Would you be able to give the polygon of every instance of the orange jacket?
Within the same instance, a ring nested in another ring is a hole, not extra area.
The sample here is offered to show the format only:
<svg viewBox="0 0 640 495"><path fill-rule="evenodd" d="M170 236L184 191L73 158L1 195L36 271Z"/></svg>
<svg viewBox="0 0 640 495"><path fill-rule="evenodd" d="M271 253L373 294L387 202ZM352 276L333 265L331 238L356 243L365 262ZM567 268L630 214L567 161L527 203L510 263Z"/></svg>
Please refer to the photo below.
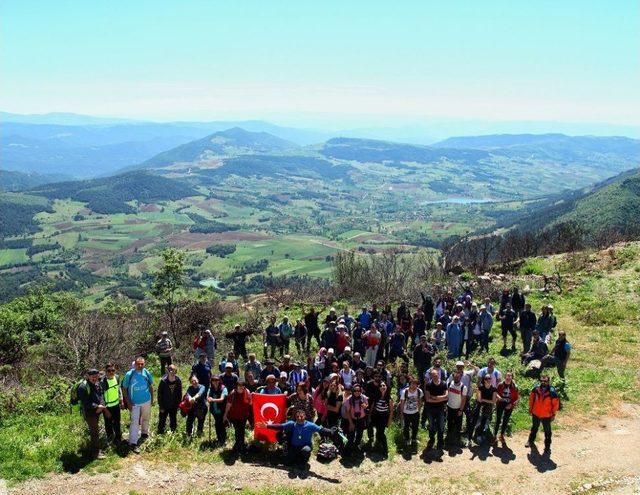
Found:
<svg viewBox="0 0 640 495"><path fill-rule="evenodd" d="M559 399L555 388L550 386L547 390L542 389L539 384L532 389L529 399L529 410L531 414L539 418L553 418L558 410L559 408Z"/></svg>

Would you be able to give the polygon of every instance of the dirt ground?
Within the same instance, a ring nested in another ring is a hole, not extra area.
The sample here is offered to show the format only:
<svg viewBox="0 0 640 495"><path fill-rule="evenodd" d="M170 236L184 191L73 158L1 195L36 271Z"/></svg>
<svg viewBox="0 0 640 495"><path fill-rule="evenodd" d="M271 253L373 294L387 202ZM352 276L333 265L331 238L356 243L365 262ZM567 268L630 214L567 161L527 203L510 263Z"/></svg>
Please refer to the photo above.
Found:
<svg viewBox="0 0 640 495"><path fill-rule="evenodd" d="M593 494L602 493L623 495L640 493L640 407L625 406L614 418L604 418L597 424L582 428L564 428L555 433L550 458L524 448L527 433L521 432L509 439L507 446L493 449L476 447L443 454L440 459L432 452L415 454L409 459L398 454L391 460L375 462L368 458L354 465L335 460L327 465L312 459L310 470L288 469L281 465L263 465L246 460L230 461L226 464L186 465L178 459L171 460L146 457L133 457L117 471L102 473L55 474L43 479L26 482L11 489L11 494L126 494L231 493L248 489L268 492L277 488L286 488L303 493L379 493L426 493L431 492L474 495L483 494Z"/></svg>

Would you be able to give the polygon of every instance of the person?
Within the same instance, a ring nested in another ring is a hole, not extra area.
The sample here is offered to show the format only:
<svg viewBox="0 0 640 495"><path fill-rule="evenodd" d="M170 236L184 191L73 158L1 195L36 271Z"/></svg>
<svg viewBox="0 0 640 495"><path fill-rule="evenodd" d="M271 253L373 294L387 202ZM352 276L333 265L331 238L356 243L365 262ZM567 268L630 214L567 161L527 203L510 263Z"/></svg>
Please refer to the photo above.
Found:
<svg viewBox="0 0 640 495"><path fill-rule="evenodd" d="M304 319L298 319L294 328L294 337L296 349L299 356L303 354L307 346L306 342L308 335L308 331Z"/></svg>
<svg viewBox="0 0 640 495"><path fill-rule="evenodd" d="M348 420L349 428L347 434L348 441L346 447L346 452L352 452L355 450L360 450L360 446L366 425L368 402L367 396L363 394L362 387L357 384L352 387L352 394L347 401L348 407Z"/></svg>
<svg viewBox="0 0 640 495"><path fill-rule="evenodd" d="M511 301L510 301L512 309L518 314L519 314L524 310L526 301L524 295L519 293L518 287L514 287L512 292Z"/></svg>
<svg viewBox="0 0 640 495"><path fill-rule="evenodd" d="M421 297L422 301L422 305L421 309L424 315L424 319L426 324L426 331L430 330L431 323L434 317L435 307L433 299L431 295L425 295L424 293L420 292Z"/></svg>
<svg viewBox="0 0 640 495"><path fill-rule="evenodd" d="M444 349L445 341L446 337L442 322L437 322L435 327L431 335L431 338L433 345L437 351Z"/></svg>
<svg viewBox="0 0 640 495"><path fill-rule="evenodd" d="M261 373L262 369L262 364L258 361L255 353L248 353L248 360L244 364L245 377L248 372L252 372L254 377L259 377Z"/></svg>
<svg viewBox="0 0 640 495"><path fill-rule="evenodd" d="M536 329L539 333L542 341L546 342L548 335L550 335L554 325L554 317L550 314L549 305L543 305L541 309L541 315L537 318Z"/></svg>
<svg viewBox="0 0 640 495"><path fill-rule="evenodd" d="M228 395L225 411L223 418L223 422L230 421L234 428L234 434L235 438L233 450L240 453L246 449L245 438L245 433L247 421L251 415L252 401L252 397L246 388L244 380L240 379L235 390L231 391Z"/></svg>
<svg viewBox="0 0 640 495"><path fill-rule="evenodd" d="M273 359L267 359L265 362L265 366L260 373L260 380L258 381L265 385L267 377L271 375L275 376L279 376L280 370L276 367Z"/></svg>
<svg viewBox="0 0 640 495"><path fill-rule="evenodd" d="M228 394L228 390L222 382L220 375L212 375L209 390L207 396L207 403L209 406L209 413L213 416L216 435L218 445L223 446L226 442L227 435L225 422L224 421L224 415L226 408L226 402Z"/></svg>
<svg viewBox="0 0 640 495"><path fill-rule="evenodd" d="M528 352L522 354L522 363L526 365L532 361L536 360L540 360L541 364L545 357L548 353L548 347L546 343L541 339L540 334L538 330L534 330L532 334L532 340L530 348Z"/></svg>
<svg viewBox="0 0 640 495"><path fill-rule="evenodd" d="M505 304L504 308L500 310L499 317L501 325L503 344L503 349L506 349L507 345L507 333L511 334L512 342L511 350L516 350L516 333L515 328L517 321L518 313L512 309L510 301Z"/></svg>
<svg viewBox="0 0 640 495"><path fill-rule="evenodd" d="M166 366L172 364L172 356L173 348L171 340L168 337L168 332L164 330L161 334L161 338L157 341L156 346L156 351L158 355L160 361L161 371L161 375L164 376L165 374Z"/></svg>
<svg viewBox="0 0 640 495"><path fill-rule="evenodd" d="M213 366L215 356L215 352L217 345L215 338L212 333L210 329L206 328L201 332L200 336L196 337L194 343L195 357L198 362L200 354L205 354L210 365Z"/></svg>
<svg viewBox="0 0 640 495"><path fill-rule="evenodd" d="M354 327L352 331L353 349L355 354L356 353L361 355L366 353L364 338L364 334L365 332L360 323L357 319L354 323Z"/></svg>
<svg viewBox="0 0 640 495"><path fill-rule="evenodd" d="M350 368L350 364L348 360L344 360L342 368L339 372L339 376L341 381L344 386L351 386L353 381L355 378L355 372Z"/></svg>
<svg viewBox="0 0 640 495"><path fill-rule="evenodd" d="M453 316L452 322L447 326L445 334L446 348L447 346L448 351L447 355L449 359L458 358L461 354L464 334L460 324L460 319L458 315Z"/></svg>
<svg viewBox="0 0 640 495"><path fill-rule="evenodd" d="M522 341L523 345L523 349L525 352L530 349L532 336L534 331L536 327L537 318L535 314L531 309L531 304L526 303L524 307L525 309L520 313L519 320L519 327Z"/></svg>
<svg viewBox="0 0 640 495"><path fill-rule="evenodd" d="M280 332L279 328L276 324L276 316L273 314L270 318L270 324L266 328L264 332L265 346L269 351L269 356L272 360L275 356L275 352L280 346ZM266 348L265 350L265 358L266 356Z"/></svg>
<svg viewBox="0 0 640 495"><path fill-rule="evenodd" d="M364 333L363 337L365 344L365 361L368 366L375 366L378 350L382 336L375 323Z"/></svg>
<svg viewBox="0 0 640 495"><path fill-rule="evenodd" d="M248 329L242 330L241 325L237 323L234 327L233 331L225 333L225 337L231 340L233 344L233 351L236 356L241 356L246 362L247 358L247 354L246 345L247 339L253 332Z"/></svg>
<svg viewBox="0 0 640 495"><path fill-rule="evenodd" d="M478 387L480 387L484 384L483 380L486 375L490 376L491 382L491 387L497 388L498 383L502 380L502 374L495 366L496 362L494 358L490 357L487 362L487 366L483 368L477 373L478 379Z"/></svg>
<svg viewBox="0 0 640 495"><path fill-rule="evenodd" d="M194 423L197 419L197 435L201 437L204 427L204 421L206 414L206 404L205 400L206 394L206 390L204 386L199 383L198 379L195 375L190 378L190 386L186 389L185 398L190 402L191 406L186 418L186 430L187 436L192 436Z"/></svg>
<svg viewBox="0 0 640 495"><path fill-rule="evenodd" d="M289 321L288 316L284 316L282 321L278 327L280 336L280 358L285 354L289 354L290 350L290 341L294 334L294 329L292 325Z"/></svg>
<svg viewBox="0 0 640 495"><path fill-rule="evenodd" d="M347 327L349 333L351 332L355 319L349 314L349 310L346 306L344 309L343 315L338 319Z"/></svg>
<svg viewBox="0 0 640 495"><path fill-rule="evenodd" d="M424 396L424 392L419 387L419 379L411 377L409 386L404 391L401 396L399 408L403 419L403 437L407 446L417 446L417 437L421 410Z"/></svg>
<svg viewBox="0 0 640 495"><path fill-rule="evenodd" d="M425 335L420 335L419 342L414 348L413 353L413 362L420 380L420 386L424 387L424 375L426 371L431 365L432 358L435 353L435 348L429 341L428 337Z"/></svg>
<svg viewBox="0 0 640 495"><path fill-rule="evenodd" d="M519 400L519 394L518 389L513 379L513 373L507 370L504 380L498 385L497 390L496 421L494 431L495 436L493 442L494 446L497 445L498 438L497 436L499 431L499 440L503 445L505 441L504 437L511 415Z"/></svg>
<svg viewBox="0 0 640 495"><path fill-rule="evenodd" d="M338 426L341 416L340 412L342 407L343 397L340 385L336 380L330 382L326 397L326 408L327 412L326 419L326 425L329 427Z"/></svg>
<svg viewBox="0 0 640 495"><path fill-rule="evenodd" d="M189 376L189 380L193 376L197 376L199 384L206 384L205 388L208 388L212 372L212 367L211 363L207 359L206 354L200 354L199 357L198 362L192 366L191 372Z"/></svg>
<svg viewBox="0 0 640 495"><path fill-rule="evenodd" d="M293 370L289 372L288 378L287 382L291 390L296 390L299 383L306 383L309 379L309 375L307 370L302 368L301 364L298 362L293 362Z"/></svg>
<svg viewBox="0 0 640 495"><path fill-rule="evenodd" d="M351 351L352 351L350 346L346 346L343 351L337 358L338 363L340 368L342 368L344 361L348 361L350 367L352 367L352 364L354 360L354 358Z"/></svg>
<svg viewBox="0 0 640 495"><path fill-rule="evenodd" d="M369 406L369 421L371 425L375 430L375 447L380 449L384 455L388 455L388 445L385 430L392 425L394 404L390 389L385 382L379 381L379 393L374 402L371 398Z"/></svg>
<svg viewBox="0 0 640 495"><path fill-rule="evenodd" d="M436 448L439 450L443 448L445 413L445 406L448 400L448 389L446 384L437 370L432 370L430 375L431 381L425 385L425 407L429 422L429 440L427 444L427 450L433 447L437 433L437 444Z"/></svg>
<svg viewBox="0 0 640 495"><path fill-rule="evenodd" d="M419 308L416 312L413 321L412 325L413 333L413 342L407 344L417 344L421 336L426 335L427 329L427 324L424 315L423 310Z"/></svg>
<svg viewBox="0 0 640 495"><path fill-rule="evenodd" d="M319 348L320 346L320 331L318 323L319 312L315 312L314 307L310 307L308 312L305 314L304 319L305 325L307 329L308 335L306 346L306 352L309 353L312 339L315 337Z"/></svg>
<svg viewBox="0 0 640 495"><path fill-rule="evenodd" d="M475 377L479 371L479 368L468 361L457 361L455 364L455 370L461 374L460 381L465 386L466 392L466 398L465 398L463 410L466 422L467 437L470 437L474 427L473 416L471 406L471 402L473 395L473 383ZM453 378L451 375L448 379L448 383L452 382ZM471 365L471 369L466 369L464 368Z"/></svg>
<svg viewBox="0 0 640 495"><path fill-rule="evenodd" d="M495 316L496 312L490 298L486 297L484 300L484 305L486 310L492 317Z"/></svg>
<svg viewBox="0 0 640 495"><path fill-rule="evenodd" d="M198 325L199 332L196 336L193 343L194 355L195 362L199 362L199 357L202 353L206 355L207 339L207 335L205 331L204 325Z"/></svg>
<svg viewBox="0 0 640 495"><path fill-rule="evenodd" d="M275 375L267 375L265 382L265 386L259 387L257 393L262 394L271 394L273 395L282 393L281 389L277 385L277 379Z"/></svg>
<svg viewBox="0 0 640 495"><path fill-rule="evenodd" d="M511 303L511 296L508 288L504 288L501 295L499 302L499 313L501 313L506 307L506 305Z"/></svg>
<svg viewBox="0 0 640 495"><path fill-rule="evenodd" d="M349 334L348 330L345 324L344 325L344 320L340 320L336 328L336 343L335 350L337 355L340 356L343 354L345 348L348 347L351 342L351 338Z"/></svg>
<svg viewBox="0 0 640 495"><path fill-rule="evenodd" d="M121 424L121 411L124 407L124 402L120 385L120 380L116 373L116 368L114 363L108 363L106 367L106 373L100 382L101 388L103 392L105 405L107 410L110 414L104 414L105 429L107 440L118 444L122 441Z"/></svg>
<svg viewBox="0 0 640 495"><path fill-rule="evenodd" d="M389 339L389 354L388 359L390 363L394 363L399 356L403 361L408 362L408 358L405 353L405 346L407 342L407 339L405 334L402 330L400 326L396 326L395 331L391 335Z"/></svg>
<svg viewBox="0 0 640 495"><path fill-rule="evenodd" d="M362 306L362 311L358 317L357 316L357 320L366 333L367 330L368 331L373 321L372 315L371 314L368 310L366 306Z"/></svg>
<svg viewBox="0 0 640 495"><path fill-rule="evenodd" d="M336 325L338 324L334 321L330 321L321 335L321 346L326 349L333 349L336 344L337 338Z"/></svg>
<svg viewBox="0 0 640 495"><path fill-rule="evenodd" d="M86 373L85 379L78 387L77 391L78 399L81 404L81 410L89 431L90 437L90 447L92 456L97 459L104 459L104 455L100 448L99 429L99 419L100 415L111 416L107 408L104 401L103 391L99 382L99 371L96 369L89 369Z"/></svg>
<svg viewBox="0 0 640 495"><path fill-rule="evenodd" d="M232 370L234 374L239 374L239 365L235 355L234 351L228 351L226 358L221 360L218 366L220 372L223 373L227 367L227 364L231 364Z"/></svg>
<svg viewBox="0 0 640 495"><path fill-rule="evenodd" d="M572 347L566 338L566 331L558 331L558 337L553 348L542 362L543 366L555 366L559 377L564 383L565 377L565 372L567 364L571 354Z"/></svg>
<svg viewBox="0 0 640 495"><path fill-rule="evenodd" d="M182 383L180 378L177 374L177 367L172 364L167 367L167 374L160 379L158 386L157 396L159 411L158 433L162 435L165 431L167 418L169 418L170 431L175 432L177 428L177 417L178 407L183 397L182 388Z"/></svg>
<svg viewBox="0 0 640 495"><path fill-rule="evenodd" d="M338 319L335 307L331 307L329 311L329 312L325 318L324 325L327 326L332 322L336 322L336 324Z"/></svg>
<svg viewBox="0 0 640 495"><path fill-rule="evenodd" d="M480 349L485 352L489 352L489 343L491 330L494 322L491 303L490 305L485 304L481 305L478 317L478 322L480 325L481 334L480 332Z"/></svg>
<svg viewBox="0 0 640 495"><path fill-rule="evenodd" d="M477 393L477 406L479 409L479 422L475 434L476 438L480 441L486 427L490 423L493 412L493 408L498 399L497 390L492 384L492 376L487 374L483 376L481 385L479 385Z"/></svg>
<svg viewBox="0 0 640 495"><path fill-rule="evenodd" d="M540 379L540 383L533 388L529 397L529 412L532 417L532 424L529 436L525 448L533 447L540 424L542 423L545 438L544 443L545 447L544 452L549 455L552 441L552 434L551 423L554 419L560 405L558 396L554 387L550 386L550 379L548 375L543 375Z"/></svg>
<svg viewBox="0 0 640 495"><path fill-rule="evenodd" d="M308 389L306 383L300 381L296 386L295 392L290 395L287 399L287 403L291 411L294 413L299 410L303 410L305 413L305 419L308 421L313 421L315 416L315 410L313 406L313 397L308 393Z"/></svg>
<svg viewBox="0 0 640 495"><path fill-rule="evenodd" d="M433 370L436 370L440 377L441 381L446 381L448 377L447 371L442 367L442 360L439 356L433 360L433 366L426 371L425 376L425 383L429 383L431 380L431 374Z"/></svg>
<svg viewBox="0 0 640 495"><path fill-rule="evenodd" d="M314 408L317 413L316 424L326 424L327 416L327 396L329 388L331 381L326 377L321 381L313 392L312 396Z"/></svg>
<svg viewBox="0 0 640 495"><path fill-rule="evenodd" d="M140 452L138 444L139 439L145 440L149 435L149 430L151 410L154 401L153 380L153 376L145 367L145 360L141 355L135 359L135 367L127 372L122 382L122 390L124 400L130 412L130 430L128 442L130 447L135 454Z"/></svg>
<svg viewBox="0 0 640 495"><path fill-rule="evenodd" d="M286 444L284 460L285 464L289 465L294 464L300 464L304 465L309 461L312 449L312 439L313 433L319 433L327 436L332 435L335 431L322 427L306 419L305 410L296 410L294 417L294 421L288 421L284 423L274 423L270 424L262 423L257 423L257 427L283 431L286 438L285 444Z"/></svg>
<svg viewBox="0 0 640 495"><path fill-rule="evenodd" d="M288 382L288 376L287 372L283 371L281 371L277 381L277 388L279 388L283 394L289 395L295 390L291 388L291 387Z"/></svg>
<svg viewBox="0 0 640 495"><path fill-rule="evenodd" d="M230 391L235 389L239 379L238 375L234 372L233 368L233 364L227 360L224 367L224 373L220 377L221 380L225 387Z"/></svg>
<svg viewBox="0 0 640 495"><path fill-rule="evenodd" d="M457 369L453 373L448 381L448 386L447 391L448 395L447 404L447 435L446 439L449 446L459 445L461 441L461 434L463 417L466 406L467 398L467 388L462 381L462 372Z"/></svg>

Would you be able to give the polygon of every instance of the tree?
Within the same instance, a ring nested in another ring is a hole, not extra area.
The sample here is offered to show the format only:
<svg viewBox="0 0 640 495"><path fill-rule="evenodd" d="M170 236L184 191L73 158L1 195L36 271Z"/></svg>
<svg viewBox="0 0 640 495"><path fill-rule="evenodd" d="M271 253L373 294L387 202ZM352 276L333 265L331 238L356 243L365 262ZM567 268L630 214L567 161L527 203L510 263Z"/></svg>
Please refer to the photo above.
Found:
<svg viewBox="0 0 640 495"><path fill-rule="evenodd" d="M163 261L163 265L156 275L155 279L152 285L151 293L156 300L159 307L161 307L169 319L171 333L173 336L176 347L179 348L179 341L176 330L176 311L180 297L184 289L185 277L185 269L184 262L186 253L172 248L164 250L161 254Z"/></svg>

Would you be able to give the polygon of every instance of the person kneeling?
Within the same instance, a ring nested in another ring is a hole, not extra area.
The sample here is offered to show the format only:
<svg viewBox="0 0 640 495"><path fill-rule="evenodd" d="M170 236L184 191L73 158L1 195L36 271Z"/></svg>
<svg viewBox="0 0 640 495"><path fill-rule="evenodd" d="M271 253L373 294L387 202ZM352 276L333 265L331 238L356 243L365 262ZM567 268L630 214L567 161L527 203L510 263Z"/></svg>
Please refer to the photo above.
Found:
<svg viewBox="0 0 640 495"><path fill-rule="evenodd" d="M294 420L279 424L256 423L257 427L283 431L287 437L288 447L286 451L284 462L288 465L297 464L305 465L309 460L313 446L312 439L313 433L320 433L324 435L332 435L333 431L306 420L305 411L300 409L295 411Z"/></svg>

